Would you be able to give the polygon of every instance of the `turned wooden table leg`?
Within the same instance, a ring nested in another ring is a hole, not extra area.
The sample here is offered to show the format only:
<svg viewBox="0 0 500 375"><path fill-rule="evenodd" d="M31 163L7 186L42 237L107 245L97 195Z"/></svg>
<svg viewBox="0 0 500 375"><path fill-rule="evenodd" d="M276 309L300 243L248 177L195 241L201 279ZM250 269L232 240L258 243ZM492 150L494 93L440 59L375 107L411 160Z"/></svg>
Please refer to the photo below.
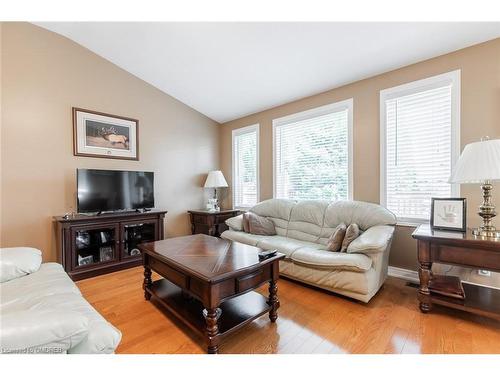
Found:
<svg viewBox="0 0 500 375"><path fill-rule="evenodd" d="M218 344L219 339L218 338L219 331L217 321L221 314L221 310L218 308L208 308L210 309L205 309L204 313L206 324L206 336L208 349L206 350L210 354L217 354L219 349Z"/></svg>
<svg viewBox="0 0 500 375"><path fill-rule="evenodd" d="M145 265L144 268L144 278L143 285L144 293L144 297L146 300L150 300L151 299L151 295L147 290L148 287L149 289L152 285L152 277L151 279L152 272L150 268Z"/></svg>
<svg viewBox="0 0 500 375"><path fill-rule="evenodd" d="M280 305L277 293L278 292L277 281L272 279L269 283L269 296L268 303L271 307L271 311L270 309L269 314L270 321L274 323L277 320L278 316L277 311Z"/></svg>
<svg viewBox="0 0 500 375"><path fill-rule="evenodd" d="M432 266L432 262L420 262L419 274L420 286L418 291L420 304L419 303L420 310L424 313L429 312L432 308L432 304L430 300L430 293L429 286L432 276L432 272L431 270Z"/></svg>

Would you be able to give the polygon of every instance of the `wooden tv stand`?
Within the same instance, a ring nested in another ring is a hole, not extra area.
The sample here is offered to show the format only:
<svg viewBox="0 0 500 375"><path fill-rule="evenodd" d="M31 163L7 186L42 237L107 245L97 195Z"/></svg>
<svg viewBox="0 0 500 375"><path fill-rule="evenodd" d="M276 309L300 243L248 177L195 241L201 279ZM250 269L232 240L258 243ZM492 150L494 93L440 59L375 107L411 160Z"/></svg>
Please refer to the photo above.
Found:
<svg viewBox="0 0 500 375"><path fill-rule="evenodd" d="M53 217L56 224L58 262L62 264L65 270L74 281L136 266L143 264L141 254L137 247L141 243L162 240L164 236L164 217L167 211L159 211L153 210L145 212L134 212L104 213L97 215L76 214L68 217L58 216Z"/></svg>

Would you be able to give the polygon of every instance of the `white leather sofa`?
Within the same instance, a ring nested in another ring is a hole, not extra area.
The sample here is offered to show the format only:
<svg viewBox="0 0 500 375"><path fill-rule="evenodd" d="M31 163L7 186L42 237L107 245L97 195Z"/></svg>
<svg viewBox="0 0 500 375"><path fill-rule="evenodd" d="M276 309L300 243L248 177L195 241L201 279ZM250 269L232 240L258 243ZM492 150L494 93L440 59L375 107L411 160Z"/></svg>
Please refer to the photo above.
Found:
<svg viewBox="0 0 500 375"><path fill-rule="evenodd" d="M353 298L367 303L376 293L384 282L387 276L389 254L396 218L390 211L376 204L357 201L297 201L281 199L272 199L261 202L249 210L274 222L277 235L271 236L262 236L244 232L242 226L242 215L227 220L226 223L230 229L222 233L223 238L259 247L266 250L275 249L286 255L286 259L280 262L280 274L290 278ZM334 252L326 250L327 241L336 228L341 223L349 224L357 223L363 233L349 245L346 252Z"/></svg>
<svg viewBox="0 0 500 375"><path fill-rule="evenodd" d="M0 252L1 277L0 290L0 349L2 353L113 353L121 340L121 333L104 319L83 297L78 288L64 271L61 265L56 263L41 263L41 251L31 248L2 248Z"/></svg>

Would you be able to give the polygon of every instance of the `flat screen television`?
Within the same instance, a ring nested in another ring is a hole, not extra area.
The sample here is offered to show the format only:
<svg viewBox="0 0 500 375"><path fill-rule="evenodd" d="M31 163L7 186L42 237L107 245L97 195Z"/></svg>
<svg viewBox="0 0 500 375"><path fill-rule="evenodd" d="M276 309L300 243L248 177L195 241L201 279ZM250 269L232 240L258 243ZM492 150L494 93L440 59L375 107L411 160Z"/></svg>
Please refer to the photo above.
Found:
<svg viewBox="0 0 500 375"><path fill-rule="evenodd" d="M154 207L154 172L127 171L86 169L77 169L77 211L80 213L87 213L104 212L126 210L149 209Z"/></svg>

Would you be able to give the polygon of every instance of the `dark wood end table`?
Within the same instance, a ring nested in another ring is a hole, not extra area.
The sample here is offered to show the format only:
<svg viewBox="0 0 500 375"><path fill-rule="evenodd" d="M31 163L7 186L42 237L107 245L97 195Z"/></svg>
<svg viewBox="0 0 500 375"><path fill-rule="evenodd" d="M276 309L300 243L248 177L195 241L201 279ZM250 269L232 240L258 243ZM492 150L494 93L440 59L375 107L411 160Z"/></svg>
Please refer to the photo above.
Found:
<svg viewBox="0 0 500 375"><path fill-rule="evenodd" d="M227 225L225 224L225 220L238 215L242 212L238 210L222 210L218 211L198 210L190 210L188 212L190 216L192 234L204 234L212 236L219 237L221 233L228 229Z"/></svg>
<svg viewBox="0 0 500 375"><path fill-rule="evenodd" d="M412 237L418 240L418 254L420 286L418 292L418 297L420 310L425 313L431 311L433 304L441 305L485 316L496 319L500 319L500 290L466 283L461 284L465 293L464 299L449 296L432 290L432 281L438 277L433 274L431 269L434 262L462 266L500 272L500 241L490 238L485 238L472 235L469 229L466 233L434 230L427 224L419 226L413 233ZM446 284L446 278L448 277L451 285L453 281L451 276L439 276L440 284Z"/></svg>
<svg viewBox="0 0 500 375"><path fill-rule="evenodd" d="M166 309L193 330L204 337L207 343L208 353L218 353L220 339L234 332L264 314L269 313L270 322L275 322L278 316L277 311L279 307L277 281L279 277L279 261L285 257L283 253L259 262L258 254L262 249L247 245L201 234L189 236L179 237L140 245L144 263L144 278L143 287L146 301L154 298ZM267 298L254 290L265 283L269 283L269 297ZM151 276L153 270L165 278L153 282Z"/></svg>

